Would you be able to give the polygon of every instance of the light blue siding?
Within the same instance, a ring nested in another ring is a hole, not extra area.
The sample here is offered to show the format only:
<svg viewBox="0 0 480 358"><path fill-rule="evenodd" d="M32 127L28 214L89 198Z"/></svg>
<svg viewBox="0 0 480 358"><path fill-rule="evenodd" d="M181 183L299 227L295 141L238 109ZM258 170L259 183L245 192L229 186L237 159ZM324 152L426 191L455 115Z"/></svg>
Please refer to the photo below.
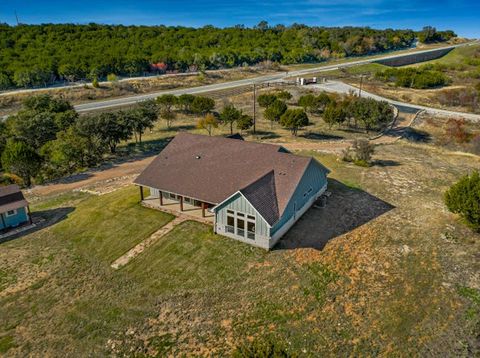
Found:
<svg viewBox="0 0 480 358"><path fill-rule="evenodd" d="M312 197L314 195L327 184L327 170L314 160L312 160L305 172L291 199L287 205L283 215L280 219L271 229L270 236L272 236L286 223L294 216L295 212L300 210Z"/></svg>
<svg viewBox="0 0 480 358"><path fill-rule="evenodd" d="M15 227L19 225L28 221L28 217L26 208L18 208L16 214L12 216L7 217L6 213L0 214L3 216L3 220L4 221L0 220L0 229L4 229L6 227ZM3 222L5 222L5 226L4 227Z"/></svg>
<svg viewBox="0 0 480 358"><path fill-rule="evenodd" d="M227 210L232 210L254 216L256 217L255 228L256 234L265 237L269 237L269 227L265 220L261 216L254 208L245 198L244 196L238 193L224 203L217 209L216 218L216 223L223 226L227 225Z"/></svg>

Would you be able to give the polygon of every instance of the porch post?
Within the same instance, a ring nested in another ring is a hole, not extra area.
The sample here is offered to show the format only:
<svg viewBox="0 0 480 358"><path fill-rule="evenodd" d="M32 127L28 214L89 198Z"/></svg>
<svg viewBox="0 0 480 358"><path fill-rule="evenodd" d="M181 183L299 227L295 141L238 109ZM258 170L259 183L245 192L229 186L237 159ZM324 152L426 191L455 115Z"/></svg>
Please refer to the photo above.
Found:
<svg viewBox="0 0 480 358"><path fill-rule="evenodd" d="M202 213L202 217L205 217L205 203L203 202L201 203Z"/></svg>
<svg viewBox="0 0 480 358"><path fill-rule="evenodd" d="M159 195L160 205L163 206L163 192L161 191L159 191Z"/></svg>
<svg viewBox="0 0 480 358"><path fill-rule="evenodd" d="M183 211L184 210L183 203L183 196L180 196L180 211Z"/></svg>
<svg viewBox="0 0 480 358"><path fill-rule="evenodd" d="M141 201L144 201L144 197L143 186L139 186L140 190L140 193Z"/></svg>
<svg viewBox="0 0 480 358"><path fill-rule="evenodd" d="M32 225L33 222L32 221L31 214L29 206L27 206L27 211L30 225Z"/></svg>

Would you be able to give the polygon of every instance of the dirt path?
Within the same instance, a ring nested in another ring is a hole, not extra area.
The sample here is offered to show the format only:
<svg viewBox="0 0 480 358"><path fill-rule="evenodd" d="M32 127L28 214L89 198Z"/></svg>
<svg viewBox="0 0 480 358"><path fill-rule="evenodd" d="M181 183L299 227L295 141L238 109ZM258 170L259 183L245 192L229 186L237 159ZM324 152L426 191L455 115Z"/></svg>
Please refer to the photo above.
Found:
<svg viewBox="0 0 480 358"><path fill-rule="evenodd" d="M35 186L27 192L30 196L47 196L73 190L80 190L86 188L94 187L100 183L104 188L110 186L117 187L130 184L133 180L154 158L153 156L138 160L134 160L119 164L115 164L109 168L92 170L72 176L50 184Z"/></svg>
<svg viewBox="0 0 480 358"><path fill-rule="evenodd" d="M134 258L141 254L144 250L151 246L162 237L171 231L178 225L183 222L190 219L184 216L179 216L162 227L148 238L134 247L132 249L112 263L111 266L114 269L118 269L124 266Z"/></svg>

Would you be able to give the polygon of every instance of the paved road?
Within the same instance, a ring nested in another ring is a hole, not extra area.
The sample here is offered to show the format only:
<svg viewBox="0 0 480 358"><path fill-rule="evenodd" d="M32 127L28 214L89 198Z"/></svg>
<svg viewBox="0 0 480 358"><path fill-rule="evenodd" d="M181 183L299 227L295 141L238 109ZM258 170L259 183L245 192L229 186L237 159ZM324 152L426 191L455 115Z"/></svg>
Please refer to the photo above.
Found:
<svg viewBox="0 0 480 358"><path fill-rule="evenodd" d="M422 110L429 114L447 117L461 117L473 122L480 122L480 115L476 114L459 112L440 109L397 101L376 95L362 90L361 96L374 99L378 101L386 101L401 110L408 112L416 112ZM356 87L352 86L339 81L329 81L327 82L310 86L311 87L328 92L345 94L352 93L358 95L360 90Z"/></svg>
<svg viewBox="0 0 480 358"><path fill-rule="evenodd" d="M296 77L315 73L324 72L370 63L381 60L390 59L404 56L412 53L417 54L426 53L442 49L453 48L470 45L473 43L466 43L457 45L447 46L439 48L412 52L404 52L397 54L393 54L380 57L376 57L331 65L322 66L306 69L280 73L271 75L266 75L253 78L228 82L184 89L170 90L158 92L115 99L88 103L77 105L74 108L79 112L85 112L106 109L123 106L131 105L144 100L155 98L163 94L172 94L176 95L187 94L199 94L228 89L260 83L281 81L288 77Z"/></svg>

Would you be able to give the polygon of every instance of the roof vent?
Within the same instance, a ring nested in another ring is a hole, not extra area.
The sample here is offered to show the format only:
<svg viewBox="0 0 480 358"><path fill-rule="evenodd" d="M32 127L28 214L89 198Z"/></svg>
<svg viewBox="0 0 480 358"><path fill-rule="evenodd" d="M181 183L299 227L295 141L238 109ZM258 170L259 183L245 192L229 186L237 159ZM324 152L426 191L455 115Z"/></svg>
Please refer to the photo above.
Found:
<svg viewBox="0 0 480 358"><path fill-rule="evenodd" d="M201 156L200 155L196 155L195 158L195 159L199 160L197 159L201 159Z"/></svg>

